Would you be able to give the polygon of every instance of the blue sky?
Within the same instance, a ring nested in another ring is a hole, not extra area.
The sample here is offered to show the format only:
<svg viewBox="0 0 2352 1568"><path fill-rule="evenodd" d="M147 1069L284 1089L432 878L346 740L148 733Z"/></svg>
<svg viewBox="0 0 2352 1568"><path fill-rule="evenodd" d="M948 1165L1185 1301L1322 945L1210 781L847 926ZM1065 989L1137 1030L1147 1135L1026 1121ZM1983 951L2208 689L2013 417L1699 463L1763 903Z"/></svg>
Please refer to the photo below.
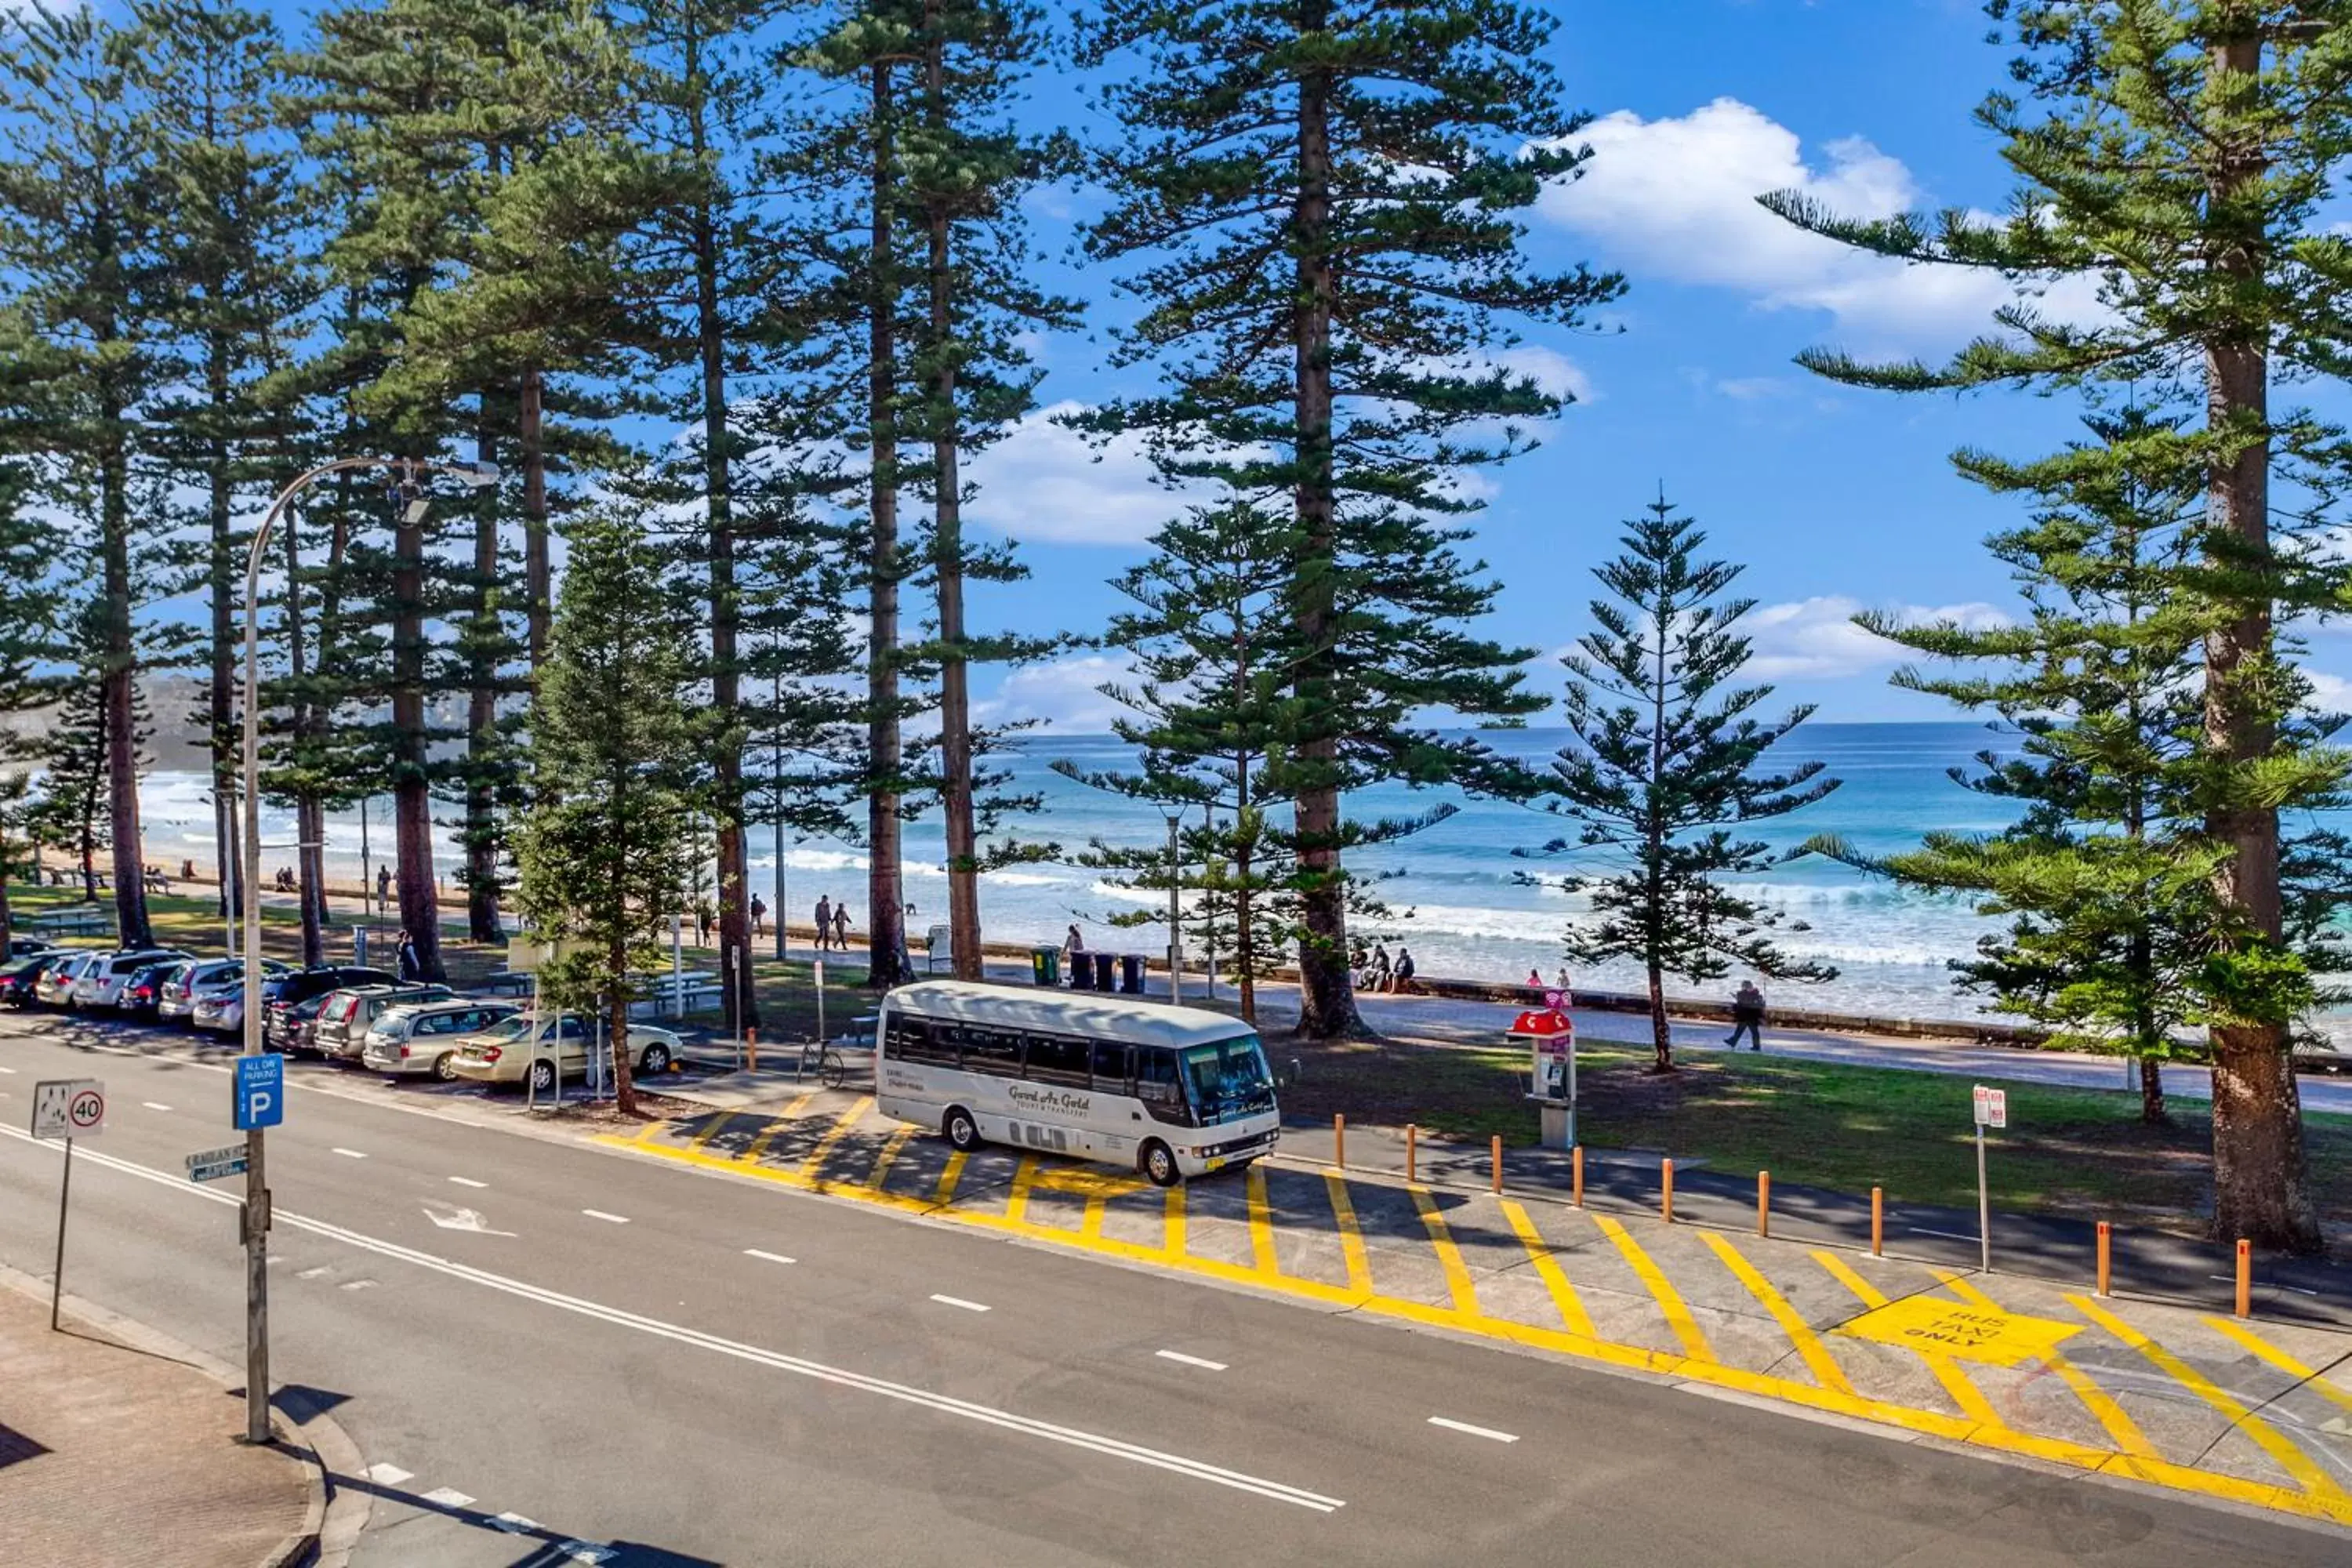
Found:
<svg viewBox="0 0 2352 1568"><path fill-rule="evenodd" d="M1752 205L1759 191L1801 184L1847 211L2001 204L2011 185L1993 140L1970 116L2006 61L1976 0L1631 0L1562 5L1551 58L1572 104L1594 114L1588 178L1536 216L1529 247L1540 263L1588 258L1625 271L1631 289L1609 319L1622 332L1536 336L1529 353L1573 381L1583 399L1544 434L1544 448L1495 473L1494 504L1475 522L1480 550L1504 584L1489 630L1498 638L1552 650L1582 627L1591 564L1614 550L1617 524L1664 488L1707 528L1715 550L1747 565L1760 673L1833 720L1956 718L1944 703L1887 688L1897 651L1849 626L1854 608L1907 607L1981 616L2013 603L2007 579L1979 542L2017 514L1955 477L1946 457L1965 443L2023 456L2054 447L2076 430L2072 405L2015 393L1901 396L1834 388L1790 363L1810 344L1939 358L1986 324L1998 285L1859 257L1784 226ZM1133 460L1098 463L1039 419L972 468L985 490L972 515L1021 539L1037 581L1028 589L992 589L975 615L1022 626L1091 629L1116 605L1105 585L1166 507ZM1098 729L1108 707L1088 690L1108 664L1092 657L1015 674L990 707L999 715L1049 713L1066 730ZM1100 331L1044 344L1045 404L1102 395ZM1040 239L1059 254L1072 204L1054 197L1036 203ZM1040 83L1041 114L1072 104L1071 83ZM1100 299L1108 279L1078 275L1072 290Z"/></svg>

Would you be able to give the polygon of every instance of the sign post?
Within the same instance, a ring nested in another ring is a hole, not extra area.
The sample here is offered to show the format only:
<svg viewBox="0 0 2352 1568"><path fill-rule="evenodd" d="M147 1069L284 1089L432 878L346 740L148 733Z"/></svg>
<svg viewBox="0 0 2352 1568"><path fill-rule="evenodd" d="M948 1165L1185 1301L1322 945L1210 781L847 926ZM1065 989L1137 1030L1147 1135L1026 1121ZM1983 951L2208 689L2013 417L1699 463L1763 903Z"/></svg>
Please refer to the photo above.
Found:
<svg viewBox="0 0 2352 1568"><path fill-rule="evenodd" d="M1972 1090L1979 1207L1980 1270L1990 1274L1990 1213L1986 1160L1986 1128L2006 1128L2006 1091L1977 1084Z"/></svg>
<svg viewBox="0 0 2352 1568"><path fill-rule="evenodd" d="M257 1444L269 1442L268 1278L267 1236L271 1223L271 1207L265 1170L265 1129L283 1122L285 1096L283 1055L259 1051L257 984L259 962L248 959L247 1051L235 1059L233 1084L233 1126L246 1133L244 1158L247 1188L241 1216L247 1277L247 1441ZM258 951L249 931L248 951Z"/></svg>
<svg viewBox="0 0 2352 1568"><path fill-rule="evenodd" d="M45 1080L36 1084L31 1134L37 1140L62 1140L64 1143L53 1279L51 1329L58 1330L73 1147L77 1137L94 1136L103 1131L105 1104L103 1086L98 1079Z"/></svg>

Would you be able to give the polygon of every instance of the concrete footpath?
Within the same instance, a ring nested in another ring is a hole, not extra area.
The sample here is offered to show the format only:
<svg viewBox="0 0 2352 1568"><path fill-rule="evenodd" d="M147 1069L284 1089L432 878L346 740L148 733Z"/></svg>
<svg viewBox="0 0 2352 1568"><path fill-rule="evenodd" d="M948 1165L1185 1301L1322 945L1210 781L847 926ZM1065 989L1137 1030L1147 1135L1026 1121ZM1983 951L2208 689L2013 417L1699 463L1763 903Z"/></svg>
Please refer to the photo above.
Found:
<svg viewBox="0 0 2352 1568"><path fill-rule="evenodd" d="M253 1447L243 1443L244 1399L206 1371L173 1356L173 1348L120 1323L100 1327L68 1310L59 1332L49 1330L47 1300L23 1290L21 1276L0 1279L0 1563L104 1568L171 1563L174 1568L250 1568L299 1562L314 1542L325 1504L321 1478L304 1452L282 1444Z"/></svg>

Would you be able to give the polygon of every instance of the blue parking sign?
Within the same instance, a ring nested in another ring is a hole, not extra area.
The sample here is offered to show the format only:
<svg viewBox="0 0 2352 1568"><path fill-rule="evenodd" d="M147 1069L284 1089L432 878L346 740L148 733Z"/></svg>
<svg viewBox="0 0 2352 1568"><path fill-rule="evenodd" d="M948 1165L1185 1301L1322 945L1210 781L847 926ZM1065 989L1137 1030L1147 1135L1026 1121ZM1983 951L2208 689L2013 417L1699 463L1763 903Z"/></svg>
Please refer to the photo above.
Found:
<svg viewBox="0 0 2352 1568"><path fill-rule="evenodd" d="M239 1056L235 1061L234 1124L236 1129L247 1131L278 1125L283 1121L284 1100L284 1056L274 1054Z"/></svg>

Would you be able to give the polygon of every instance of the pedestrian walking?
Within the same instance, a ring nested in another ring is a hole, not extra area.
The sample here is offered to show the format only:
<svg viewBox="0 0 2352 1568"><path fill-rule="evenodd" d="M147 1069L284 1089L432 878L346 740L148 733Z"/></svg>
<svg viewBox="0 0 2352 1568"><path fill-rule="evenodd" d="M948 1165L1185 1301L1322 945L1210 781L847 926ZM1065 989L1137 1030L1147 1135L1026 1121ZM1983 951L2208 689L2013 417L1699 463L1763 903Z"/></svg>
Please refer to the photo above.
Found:
<svg viewBox="0 0 2352 1568"><path fill-rule="evenodd" d="M421 958L415 942L405 928L399 931L396 945L396 963L399 977L404 981L417 981L423 978Z"/></svg>
<svg viewBox="0 0 2352 1568"><path fill-rule="evenodd" d="M388 867L379 867L375 881L375 890L377 911L380 915L388 910L389 893L392 878Z"/></svg>
<svg viewBox="0 0 2352 1568"><path fill-rule="evenodd" d="M698 902L695 912L698 946L709 947L713 918L713 911L708 900Z"/></svg>
<svg viewBox="0 0 2352 1568"><path fill-rule="evenodd" d="M814 908L814 923L816 928L818 949L821 952L831 949L833 910L830 896L821 896Z"/></svg>
<svg viewBox="0 0 2352 1568"><path fill-rule="evenodd" d="M755 895L751 901L751 911L754 936L764 935L764 922L767 908L762 899Z"/></svg>
<svg viewBox="0 0 2352 1568"><path fill-rule="evenodd" d="M836 902L834 908L833 916L835 947L845 952L847 945L847 936L851 922L845 902Z"/></svg>
<svg viewBox="0 0 2352 1568"><path fill-rule="evenodd" d="M1752 981L1743 981L1735 994L1733 1002L1734 1031L1724 1043L1735 1050L1743 1033L1749 1037L1751 1051L1760 1051L1760 1028L1765 1017L1766 1003L1764 995Z"/></svg>

